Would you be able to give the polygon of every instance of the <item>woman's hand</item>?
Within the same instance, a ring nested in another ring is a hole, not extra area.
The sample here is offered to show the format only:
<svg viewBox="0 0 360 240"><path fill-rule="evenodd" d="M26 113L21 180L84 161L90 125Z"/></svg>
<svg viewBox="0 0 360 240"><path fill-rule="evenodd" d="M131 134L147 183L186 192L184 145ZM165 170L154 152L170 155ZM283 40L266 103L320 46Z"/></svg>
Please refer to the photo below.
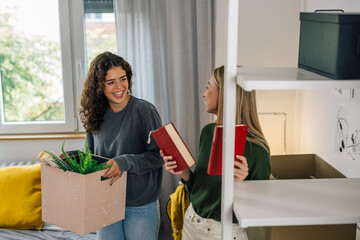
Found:
<svg viewBox="0 0 360 240"><path fill-rule="evenodd" d="M111 167L107 170L103 176L105 178L112 178L111 183L110 181L110 186L118 179L121 177L121 171L118 165L114 159L110 159L107 163L108 165L112 165L112 167Z"/></svg>
<svg viewBox="0 0 360 240"><path fill-rule="evenodd" d="M189 178L190 174L188 169L183 170L176 172L174 170L177 166L177 165L176 161L172 160L172 156L165 156L162 150L160 150L160 154L163 159L165 163L165 170L171 173L180 177L185 181L187 181Z"/></svg>
<svg viewBox="0 0 360 240"><path fill-rule="evenodd" d="M240 162L235 160L234 163L235 166L239 168L234 168L234 180L237 181L243 181L248 175L248 170L249 172L247 161L245 157L240 155L236 155L236 158L242 161Z"/></svg>

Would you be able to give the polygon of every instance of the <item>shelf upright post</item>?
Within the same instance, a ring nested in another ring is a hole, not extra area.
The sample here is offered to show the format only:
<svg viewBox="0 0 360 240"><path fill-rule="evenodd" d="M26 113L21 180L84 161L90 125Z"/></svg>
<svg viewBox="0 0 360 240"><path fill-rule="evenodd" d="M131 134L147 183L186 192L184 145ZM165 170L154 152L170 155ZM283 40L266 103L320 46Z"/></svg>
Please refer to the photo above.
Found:
<svg viewBox="0 0 360 240"><path fill-rule="evenodd" d="M237 49L238 27L238 12L239 0L227 0L226 15L225 54L224 88L224 110L223 117L224 115L223 124L223 144L222 179L222 199L221 212L222 234L221 232L222 239L232 239L232 224L233 202L234 169L234 153L235 131L235 123L236 89L237 59Z"/></svg>

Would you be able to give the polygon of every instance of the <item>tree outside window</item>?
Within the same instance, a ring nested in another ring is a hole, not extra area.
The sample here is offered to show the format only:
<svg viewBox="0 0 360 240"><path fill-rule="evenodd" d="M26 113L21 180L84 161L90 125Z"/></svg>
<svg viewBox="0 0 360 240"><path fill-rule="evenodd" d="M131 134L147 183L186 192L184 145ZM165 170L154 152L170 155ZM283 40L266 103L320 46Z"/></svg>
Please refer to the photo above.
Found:
<svg viewBox="0 0 360 240"><path fill-rule="evenodd" d="M14 1L14 4L5 8L2 6L0 12L0 67L3 111L2 113L4 122L50 121L64 121L64 107L61 57L59 39L50 39L40 34L34 34L18 31L15 25L19 19L19 8L27 5L21 5L26 1ZM58 1L51 1L56 4ZM54 14L55 19L57 14Z"/></svg>

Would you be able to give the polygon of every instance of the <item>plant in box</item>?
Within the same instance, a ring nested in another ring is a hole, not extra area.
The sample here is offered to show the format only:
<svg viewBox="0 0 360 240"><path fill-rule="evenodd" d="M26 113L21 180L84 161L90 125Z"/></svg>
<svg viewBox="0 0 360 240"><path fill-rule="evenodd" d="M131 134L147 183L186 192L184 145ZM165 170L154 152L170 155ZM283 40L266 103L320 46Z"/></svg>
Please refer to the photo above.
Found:
<svg viewBox="0 0 360 240"><path fill-rule="evenodd" d="M110 165L96 163L100 162L106 163L109 159L91 154L86 143L85 150L80 151L71 151L65 152L63 143L62 154L59 160L57 154L43 151L40 157L44 161L41 165L41 178L42 220L71 231L84 235L124 219L125 214L127 171L123 172L122 176L110 187L109 181L101 177ZM47 163L53 164L55 167L49 166ZM56 160L61 165L56 164Z"/></svg>
<svg viewBox="0 0 360 240"><path fill-rule="evenodd" d="M77 151L77 155L72 154L71 156L64 150L65 140L62 146L62 154L64 155L65 159L60 158L52 152L45 150L39 153L38 158L41 162L47 165L60 168L65 171L70 171L82 174L87 174L99 171L110 167L112 166L105 163L99 163L98 161L94 160L89 148L87 141L85 140L85 152Z"/></svg>

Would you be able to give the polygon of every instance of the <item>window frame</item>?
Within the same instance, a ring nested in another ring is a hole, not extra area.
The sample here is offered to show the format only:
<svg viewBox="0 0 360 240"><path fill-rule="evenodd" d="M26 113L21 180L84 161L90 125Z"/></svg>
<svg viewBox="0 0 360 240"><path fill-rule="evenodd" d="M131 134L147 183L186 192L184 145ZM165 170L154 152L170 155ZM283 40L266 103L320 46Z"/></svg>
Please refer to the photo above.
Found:
<svg viewBox="0 0 360 240"><path fill-rule="evenodd" d="M8 123L4 122L3 109L0 112L0 134L21 134L60 133L84 132L78 113L79 104L78 105L85 76L86 69L85 62L86 57L85 48L84 19L84 11L83 0L58 0L59 10L61 51L62 61L63 92L64 96L64 121L44 121L30 122ZM3 107L2 98L2 91L0 94L0 101L1 107Z"/></svg>

